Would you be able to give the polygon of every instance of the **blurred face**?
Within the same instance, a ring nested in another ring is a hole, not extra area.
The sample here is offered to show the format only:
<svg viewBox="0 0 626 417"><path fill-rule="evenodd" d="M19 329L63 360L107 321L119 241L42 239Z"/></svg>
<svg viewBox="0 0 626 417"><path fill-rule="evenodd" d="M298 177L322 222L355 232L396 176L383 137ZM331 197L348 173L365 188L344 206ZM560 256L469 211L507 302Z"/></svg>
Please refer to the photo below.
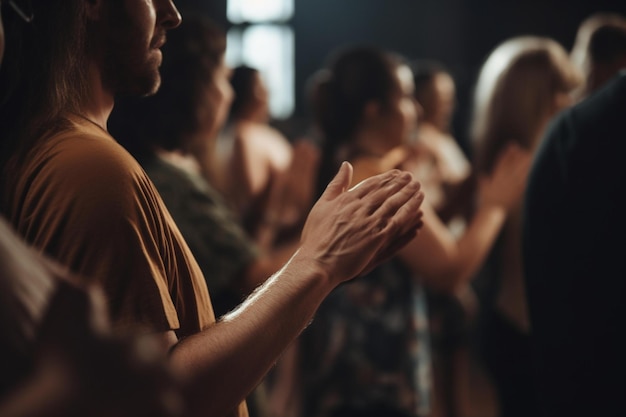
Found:
<svg viewBox="0 0 626 417"><path fill-rule="evenodd" d="M181 21L181 17L171 0L118 0L103 2L104 12L100 28L102 32L103 50L103 76L105 87L115 94L146 95L154 94L160 85L159 67L162 60L161 47L165 43L167 30L177 27Z"/></svg>
<svg viewBox="0 0 626 417"><path fill-rule="evenodd" d="M448 130L456 102L455 93L456 95L455 85L453 80L447 73L439 73L434 76L432 85L433 93L433 113L431 122L435 124L438 128L444 131Z"/></svg>
<svg viewBox="0 0 626 417"><path fill-rule="evenodd" d="M198 118L202 135L203 141L207 138L214 139L226 121L229 109L233 99L234 95L230 82L231 70L226 65L222 56L220 64L213 72L211 80L205 87L203 98L198 108Z"/></svg>
<svg viewBox="0 0 626 417"><path fill-rule="evenodd" d="M383 112L383 124L385 131L385 135L389 141L390 148L407 142L412 138L415 133L417 126L417 104L413 96L414 89L413 76L411 71L408 66L403 65L398 67L395 73L395 78L397 87L392 94L388 106Z"/></svg>

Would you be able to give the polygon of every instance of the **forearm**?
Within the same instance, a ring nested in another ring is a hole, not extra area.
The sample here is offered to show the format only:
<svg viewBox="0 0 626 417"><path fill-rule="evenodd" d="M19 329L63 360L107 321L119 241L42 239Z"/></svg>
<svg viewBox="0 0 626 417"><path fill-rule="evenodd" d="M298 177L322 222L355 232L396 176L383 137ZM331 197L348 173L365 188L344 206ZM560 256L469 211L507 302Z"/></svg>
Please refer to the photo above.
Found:
<svg viewBox="0 0 626 417"><path fill-rule="evenodd" d="M251 292L257 287L282 268L293 255L299 246L299 242L295 240L262 253L244 272L243 283L244 290L247 294Z"/></svg>
<svg viewBox="0 0 626 417"><path fill-rule="evenodd" d="M235 407L257 385L284 350L310 321L322 300L341 282L354 278L394 253L413 235L421 223L423 194L419 192L419 183L413 181L410 175L395 170L368 179L348 190L353 169L345 162L311 211L303 229L301 247L284 267L251 295L238 309L223 317L221 321L198 334L180 341L170 350L172 365L185 376L190 416L223 416Z"/></svg>
<svg viewBox="0 0 626 417"><path fill-rule="evenodd" d="M260 381L275 362L281 353L311 320L315 311L323 299L334 287L329 277L324 275L313 262L296 254L286 266L256 291L236 310L222 318L220 322L200 333L183 340L176 345L171 354L172 364L185 375L191 416L222 416L237 406Z"/></svg>
<svg viewBox="0 0 626 417"><path fill-rule="evenodd" d="M492 246L506 218L506 211L498 206L483 206L476 212L462 237L456 240L430 207L425 208L424 229L413 243L402 251L401 256L405 264L418 274L427 286L435 290L447 293L452 293L472 277L483 262Z"/></svg>
<svg viewBox="0 0 626 417"><path fill-rule="evenodd" d="M456 266L453 271L448 277L448 288L452 293L461 286L467 284L474 276L487 257L506 219L506 210L500 206L491 205L482 207L476 212L469 225L465 233L460 238L457 243L458 252Z"/></svg>

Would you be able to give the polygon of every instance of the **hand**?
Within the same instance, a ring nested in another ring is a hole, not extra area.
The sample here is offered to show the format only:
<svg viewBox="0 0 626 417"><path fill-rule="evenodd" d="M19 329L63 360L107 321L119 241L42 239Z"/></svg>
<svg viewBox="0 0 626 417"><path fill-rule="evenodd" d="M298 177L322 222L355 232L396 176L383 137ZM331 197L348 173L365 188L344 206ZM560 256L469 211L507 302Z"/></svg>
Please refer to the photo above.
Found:
<svg viewBox="0 0 626 417"><path fill-rule="evenodd" d="M531 154L514 143L510 143L501 153L498 158L491 176L480 178L479 187L480 204L500 206L508 211L518 205L525 188L531 161Z"/></svg>
<svg viewBox="0 0 626 417"><path fill-rule="evenodd" d="M300 254L315 260L334 282L339 283L353 278L371 269L394 254L414 237L421 226L421 215L420 207L424 198L420 185L409 173L394 170L366 179L347 191L352 177L352 166L345 161L336 176L330 183L309 214L302 233Z"/></svg>

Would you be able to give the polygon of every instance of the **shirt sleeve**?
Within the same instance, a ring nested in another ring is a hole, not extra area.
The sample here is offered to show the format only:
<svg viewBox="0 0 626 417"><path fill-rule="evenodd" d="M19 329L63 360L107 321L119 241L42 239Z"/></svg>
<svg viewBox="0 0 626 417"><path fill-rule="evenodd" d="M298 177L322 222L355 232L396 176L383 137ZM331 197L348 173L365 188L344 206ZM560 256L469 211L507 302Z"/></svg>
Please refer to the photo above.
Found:
<svg viewBox="0 0 626 417"><path fill-rule="evenodd" d="M160 208L158 194L135 160L111 139L87 136L61 141L52 152L45 153L41 161L33 161L40 168L29 186L20 215L20 229L29 241L87 280L98 282L104 289L113 323L117 327L144 327L150 331L164 331L179 328L179 321L170 293L170 283L176 282L177 269L170 267L172 261L171 232L165 214Z"/></svg>

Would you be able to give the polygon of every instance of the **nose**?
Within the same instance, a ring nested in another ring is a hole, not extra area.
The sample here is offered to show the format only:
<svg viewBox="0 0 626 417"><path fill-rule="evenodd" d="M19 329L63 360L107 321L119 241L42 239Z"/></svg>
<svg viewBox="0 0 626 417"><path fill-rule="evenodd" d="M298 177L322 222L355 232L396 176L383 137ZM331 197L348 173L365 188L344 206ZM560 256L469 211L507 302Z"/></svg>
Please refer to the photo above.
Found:
<svg viewBox="0 0 626 417"><path fill-rule="evenodd" d="M173 0L164 0L161 2L163 5L159 11L157 15L158 23L166 29L173 29L179 26L182 22L182 18L178 10L174 4Z"/></svg>

